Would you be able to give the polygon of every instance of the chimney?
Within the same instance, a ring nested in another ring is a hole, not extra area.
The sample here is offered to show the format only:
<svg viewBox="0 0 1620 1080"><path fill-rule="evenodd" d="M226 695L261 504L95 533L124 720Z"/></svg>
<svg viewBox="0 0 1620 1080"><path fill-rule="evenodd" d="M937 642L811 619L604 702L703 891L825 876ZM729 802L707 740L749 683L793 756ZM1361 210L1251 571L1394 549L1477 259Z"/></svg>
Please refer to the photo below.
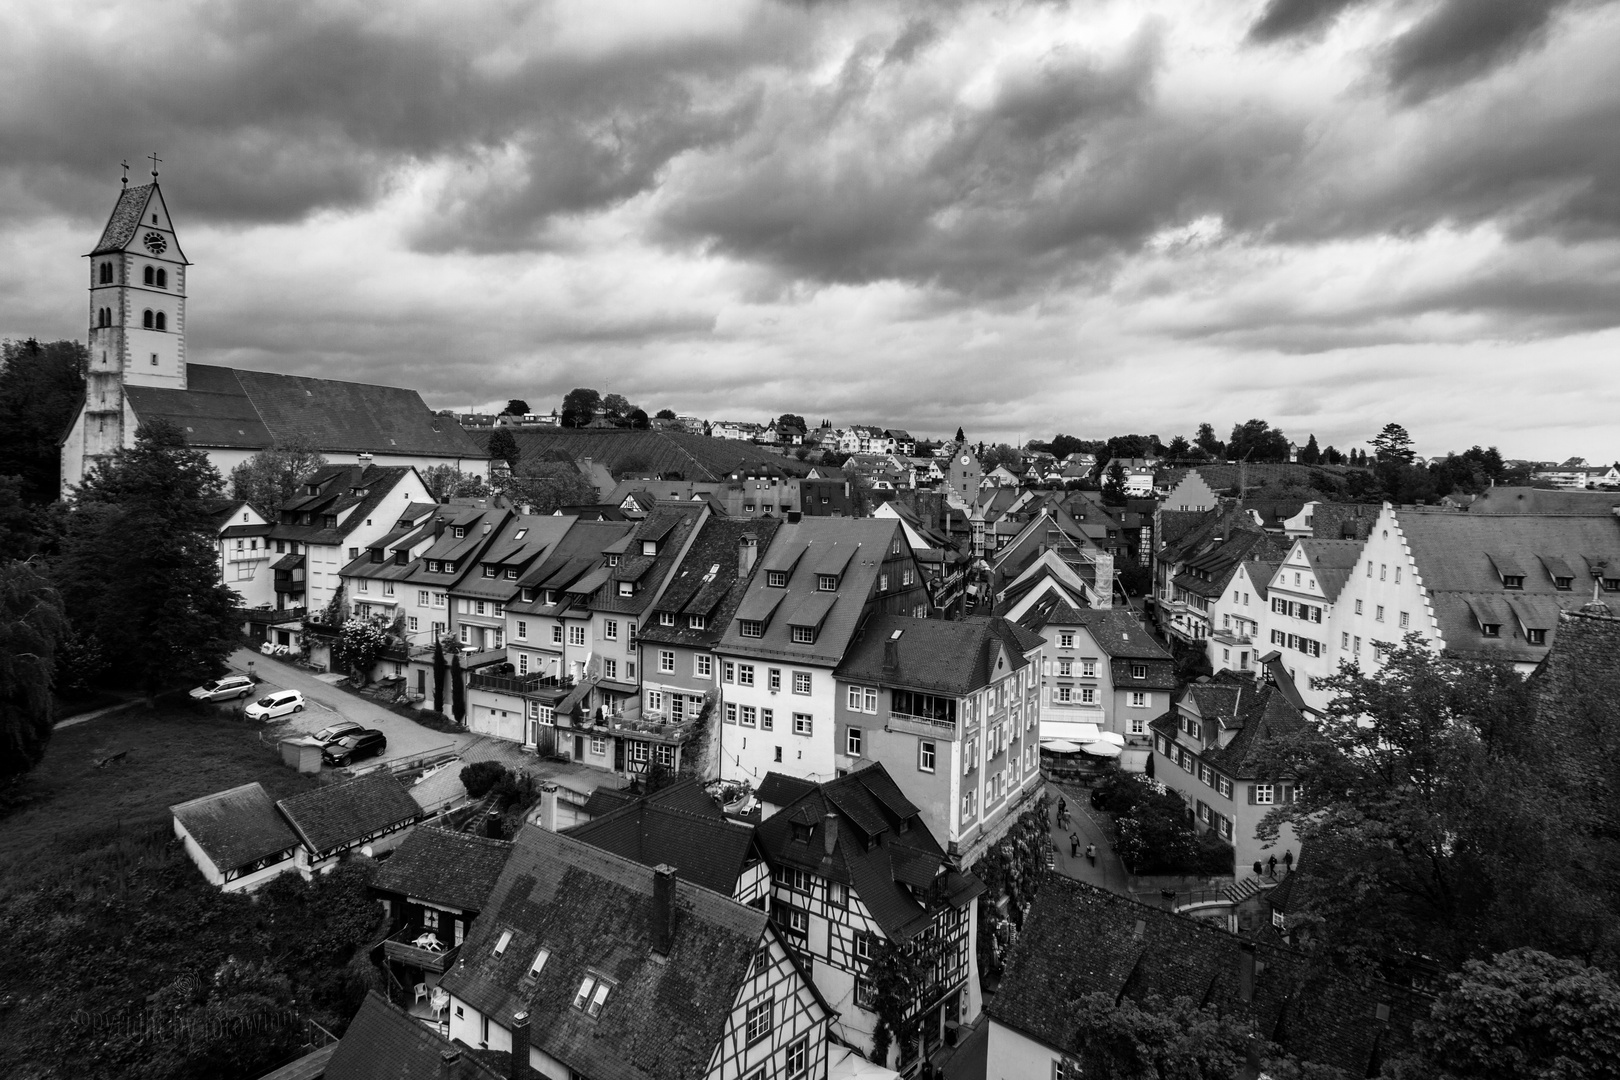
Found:
<svg viewBox="0 0 1620 1080"><path fill-rule="evenodd" d="M898 641L902 634L903 630L895 630L885 642L882 669L883 675L894 675L898 673L900 668L900 663L898 651Z"/></svg>
<svg viewBox="0 0 1620 1080"><path fill-rule="evenodd" d="M1254 943L1242 941L1238 957L1238 986L1240 999L1246 1003L1252 1003L1255 991L1256 959Z"/></svg>
<svg viewBox="0 0 1620 1080"><path fill-rule="evenodd" d="M654 868L653 893L651 911L651 935L653 952L661 956L668 956L672 946L675 920L676 868L667 864L660 864Z"/></svg>
<svg viewBox="0 0 1620 1080"><path fill-rule="evenodd" d="M461 1052L456 1049L441 1051L438 1075L441 1080L456 1080L460 1073Z"/></svg>
<svg viewBox="0 0 1620 1080"><path fill-rule="evenodd" d="M826 816L824 822L824 856L830 860L835 849L838 838L838 818L836 813L829 812Z"/></svg>
<svg viewBox="0 0 1620 1080"><path fill-rule="evenodd" d="M559 792L558 785L549 783L541 785L540 813L538 823L545 830L555 832L558 828L558 814Z"/></svg>
<svg viewBox="0 0 1620 1080"><path fill-rule="evenodd" d="M374 455L369 452L363 452L358 455L357 459L359 467L363 470L370 467L373 463L374 459Z"/></svg>
<svg viewBox="0 0 1620 1080"><path fill-rule="evenodd" d="M738 563L739 577L746 577L754 567L758 551L758 538L751 534L745 534L740 541Z"/></svg>
<svg viewBox="0 0 1620 1080"><path fill-rule="evenodd" d="M529 1036L530 1022L529 1014L526 1010L513 1013L511 1029L511 1053L509 1074L510 1080L523 1080L531 1073L528 1064L530 1040Z"/></svg>

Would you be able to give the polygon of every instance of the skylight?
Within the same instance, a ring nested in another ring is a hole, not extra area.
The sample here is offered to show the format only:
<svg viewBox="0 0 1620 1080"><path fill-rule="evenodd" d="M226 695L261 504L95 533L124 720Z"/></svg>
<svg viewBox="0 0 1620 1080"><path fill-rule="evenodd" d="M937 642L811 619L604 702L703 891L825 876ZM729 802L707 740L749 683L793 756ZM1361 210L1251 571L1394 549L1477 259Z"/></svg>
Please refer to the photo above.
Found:
<svg viewBox="0 0 1620 1080"><path fill-rule="evenodd" d="M511 930L504 930L501 934L493 950L493 955L497 957L501 956L508 946L513 935Z"/></svg>
<svg viewBox="0 0 1620 1080"><path fill-rule="evenodd" d="M542 947L537 953L533 961L529 970L529 976L536 976L541 972L548 959L550 954L547 948Z"/></svg>

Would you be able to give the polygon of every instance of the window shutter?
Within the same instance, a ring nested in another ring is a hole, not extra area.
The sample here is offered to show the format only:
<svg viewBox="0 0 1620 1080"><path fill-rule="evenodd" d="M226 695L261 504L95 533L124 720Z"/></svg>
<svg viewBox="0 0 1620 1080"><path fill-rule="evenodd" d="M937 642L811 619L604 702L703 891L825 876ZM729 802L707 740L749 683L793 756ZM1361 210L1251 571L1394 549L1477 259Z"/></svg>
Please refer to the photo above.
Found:
<svg viewBox="0 0 1620 1080"><path fill-rule="evenodd" d="M1042 664L1042 674L1045 676L1050 676L1051 672L1051 661L1049 660L1043 659Z"/></svg>
<svg viewBox="0 0 1620 1080"><path fill-rule="evenodd" d="M1293 785L1285 784L1282 787L1282 792L1281 803L1288 804L1293 802L1293 797L1294 789Z"/></svg>
<svg viewBox="0 0 1620 1080"><path fill-rule="evenodd" d="M1252 805L1256 804L1256 786L1252 784L1245 785L1247 790L1247 802Z"/></svg>

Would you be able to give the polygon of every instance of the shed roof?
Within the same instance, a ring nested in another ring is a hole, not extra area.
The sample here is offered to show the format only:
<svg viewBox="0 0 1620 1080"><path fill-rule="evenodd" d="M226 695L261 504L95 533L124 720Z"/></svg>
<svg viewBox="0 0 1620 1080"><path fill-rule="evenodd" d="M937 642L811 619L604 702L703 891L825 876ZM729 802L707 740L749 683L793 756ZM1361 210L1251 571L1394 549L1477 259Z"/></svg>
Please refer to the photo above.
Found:
<svg viewBox="0 0 1620 1080"><path fill-rule="evenodd" d="M267 856L296 847L298 839L276 808L276 804L260 783L254 782L171 806L171 813L214 865L223 872L235 869Z"/></svg>
<svg viewBox="0 0 1620 1080"><path fill-rule="evenodd" d="M322 787L276 802L302 842L314 853L323 854L340 848L374 832L421 817L422 810L388 769L382 768L345 782Z"/></svg>
<svg viewBox="0 0 1620 1080"><path fill-rule="evenodd" d="M480 911L511 851L512 843L438 827L423 826L415 830L379 867L372 888L439 903L473 913Z"/></svg>

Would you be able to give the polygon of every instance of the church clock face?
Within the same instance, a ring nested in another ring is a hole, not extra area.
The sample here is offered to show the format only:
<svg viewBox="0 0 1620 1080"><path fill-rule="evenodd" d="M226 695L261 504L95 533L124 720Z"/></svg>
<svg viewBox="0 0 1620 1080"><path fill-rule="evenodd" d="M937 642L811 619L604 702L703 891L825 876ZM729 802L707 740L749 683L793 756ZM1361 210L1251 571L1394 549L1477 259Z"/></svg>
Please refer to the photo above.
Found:
<svg viewBox="0 0 1620 1080"><path fill-rule="evenodd" d="M155 255L163 253L167 247L166 239L160 233L153 231L146 234L143 239L144 246Z"/></svg>

